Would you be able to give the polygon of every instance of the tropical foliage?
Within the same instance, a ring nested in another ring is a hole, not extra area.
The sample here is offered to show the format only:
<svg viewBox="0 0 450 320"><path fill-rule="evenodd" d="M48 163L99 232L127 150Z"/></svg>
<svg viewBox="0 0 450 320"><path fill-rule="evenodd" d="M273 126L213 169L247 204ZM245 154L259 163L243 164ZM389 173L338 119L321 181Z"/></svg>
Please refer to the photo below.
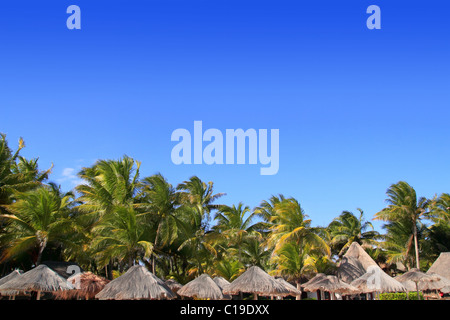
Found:
<svg viewBox="0 0 450 320"><path fill-rule="evenodd" d="M161 173L141 177L141 163L128 156L115 160L99 160L91 166L83 168L77 173L82 182L73 190L66 192L49 180L51 169L42 171L38 166L38 159L26 159L19 154L26 144L20 139L17 150L13 151L8 145L5 135L0 135L0 273L4 274L15 268L28 269L46 260L74 260L85 269L111 278L137 263L144 264L157 275L184 283L194 277L205 272L232 281L249 266L256 265L275 275L281 276L299 285L316 272L333 273L336 269L336 261L354 241L360 243L374 259L392 264L401 263L409 268L419 266L426 269L440 252L450 250L450 194L444 193L431 199L418 197L412 186L402 181L390 186L387 191L387 206L375 214L374 219L385 221L383 234L376 231L360 209L356 215L349 211L343 211L325 227L316 227L297 199L279 194L262 201L255 209L242 202L226 205L220 202L225 193L214 191L214 182L205 182L195 175L173 186Z"/></svg>

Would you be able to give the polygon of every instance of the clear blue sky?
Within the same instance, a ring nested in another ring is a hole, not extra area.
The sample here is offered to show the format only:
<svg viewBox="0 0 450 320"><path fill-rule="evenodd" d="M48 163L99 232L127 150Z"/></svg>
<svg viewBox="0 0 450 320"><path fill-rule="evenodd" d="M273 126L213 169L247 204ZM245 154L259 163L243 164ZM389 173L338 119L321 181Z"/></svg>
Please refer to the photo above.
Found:
<svg viewBox="0 0 450 320"><path fill-rule="evenodd" d="M67 191L77 183L74 174L83 166L92 165L96 159L116 159L126 154L142 162L142 176L161 172L174 185L196 174L205 181L214 180L216 192L227 192L221 203L232 204L241 201L252 207L278 193L297 198L315 225L326 225L343 210L355 211L360 206L368 219L385 206L385 191L393 183L404 180L411 184L421 196L432 197L435 193L449 192L450 45L450 2L442 0L415 1L353 0L339 1L235 0L25 1L3 2L0 11L0 132L6 133L11 146L15 148L18 138L24 136L27 146L22 155L39 158L42 169L55 165L51 179L60 183ZM202 120L204 128L231 129L280 129L280 169L275 176L260 176L259 165L174 165L169 155L175 143L170 141L172 131L178 128L193 129L193 120ZM81 7L81 30L68 30L66 9L71 3ZM368 30L366 8L373 3L381 8L381 30Z"/></svg>

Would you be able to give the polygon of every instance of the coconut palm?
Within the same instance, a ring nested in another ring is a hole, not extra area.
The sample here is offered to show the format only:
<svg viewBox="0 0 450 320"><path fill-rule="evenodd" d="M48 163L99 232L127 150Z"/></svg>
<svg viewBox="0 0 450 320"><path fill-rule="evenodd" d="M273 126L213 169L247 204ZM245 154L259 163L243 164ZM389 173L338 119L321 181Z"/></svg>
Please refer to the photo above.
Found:
<svg viewBox="0 0 450 320"><path fill-rule="evenodd" d="M16 192L15 195L16 202L5 207L9 214L3 214L0 217L7 219L6 234L2 235L2 243L9 243L4 253L3 259L8 259L24 252L37 249L37 257L35 261L35 266L40 264L43 252L49 243L54 242L66 242L71 231L77 228L70 216L70 208L74 195L71 193L62 194L53 184L49 186L45 185L30 191L22 192Z"/></svg>
<svg viewBox="0 0 450 320"><path fill-rule="evenodd" d="M0 133L0 205L12 204L12 197L15 191L26 191L38 187L47 178L51 171L51 168L45 171L40 171L38 167L37 159L28 160L18 154L25 147L25 143L21 137L19 140L19 147L14 154L9 147L6 139L6 135ZM4 212L4 208L0 207L0 213Z"/></svg>
<svg viewBox="0 0 450 320"><path fill-rule="evenodd" d="M390 223L400 221L405 223L411 225L410 233L412 237L414 244L416 263L416 267L420 270L419 257L418 223L429 214L429 200L423 197L418 198L414 189L407 182L402 181L391 185L387 191L388 198L386 200L388 206L374 215L374 219L386 221Z"/></svg>
<svg viewBox="0 0 450 320"><path fill-rule="evenodd" d="M331 238L331 245L335 247L339 250L338 255L341 256L354 241L360 244L373 244L375 239L379 237L379 233L375 231L371 222L365 221L363 212L360 208L356 208L360 213L359 217L355 216L352 212L347 211L343 211L340 216L336 218L329 224L328 228ZM366 230L370 228L372 230Z"/></svg>
<svg viewBox="0 0 450 320"><path fill-rule="evenodd" d="M430 202L430 215L433 220L437 223L446 223L450 222L450 194L448 193L444 193L439 196L440 197L436 197L431 201Z"/></svg>
<svg viewBox="0 0 450 320"><path fill-rule="evenodd" d="M214 194L213 189L213 182L204 183L199 177L193 175L189 180L179 184L176 189L180 191L180 195L184 204L188 204L197 208L198 212L201 212L202 216L202 223L204 224L203 229L208 230L209 228L210 216L212 209L218 209L220 205L212 203L221 197L225 195L225 193L218 193Z"/></svg>
<svg viewBox="0 0 450 320"><path fill-rule="evenodd" d="M271 233L268 239L269 246L273 247L276 253L285 243L293 243L298 246L307 245L313 248L322 250L325 254L330 255L330 248L323 238L319 236L320 228L311 227L311 220L306 218L307 216L297 200L290 197L275 205L274 210L274 214L271 219L272 224L271 229Z"/></svg>
<svg viewBox="0 0 450 320"><path fill-rule="evenodd" d="M98 249L97 255L102 266L112 259L117 259L120 261L128 260L128 267L133 266L138 258L146 259L150 257L154 245L148 239L150 238L149 233L148 226L145 222L144 214L141 214L132 206L119 205L114 207L111 213L104 217L99 224L94 227L92 231L96 235L91 246Z"/></svg>
<svg viewBox="0 0 450 320"><path fill-rule="evenodd" d="M276 252L272 259L272 263L277 267L271 271L269 274L281 276L295 283L298 290L301 290L301 283L302 279L311 275L317 272L316 263L316 259L312 254L311 246L300 246L294 243L284 243ZM297 296L298 301L301 296Z"/></svg>
<svg viewBox="0 0 450 320"><path fill-rule="evenodd" d="M236 279L244 270L244 266L238 260L226 259L222 259L224 260L217 261L215 265L214 266L214 275L222 277L228 281L230 282Z"/></svg>

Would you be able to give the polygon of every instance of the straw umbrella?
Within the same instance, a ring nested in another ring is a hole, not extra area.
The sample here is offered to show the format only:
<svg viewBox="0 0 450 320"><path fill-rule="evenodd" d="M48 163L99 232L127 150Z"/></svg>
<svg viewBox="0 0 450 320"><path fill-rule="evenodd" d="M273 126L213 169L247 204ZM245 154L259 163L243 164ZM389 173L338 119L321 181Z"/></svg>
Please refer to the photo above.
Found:
<svg viewBox="0 0 450 320"><path fill-rule="evenodd" d="M12 271L12 272L0 279L0 286L13 279L21 275L21 273L17 270ZM7 295L11 296L10 299L12 298L12 300L17 293L18 295L18 292L16 291L9 291L11 292L4 291L3 294L0 290L0 296L2 295L9 296Z"/></svg>
<svg viewBox="0 0 450 320"><path fill-rule="evenodd" d="M428 275L422 272L418 269L417 268L413 268L407 272L402 275L396 277L397 280L401 282L408 281L412 281L416 284L416 288L418 299L419 300L420 300L419 289L419 282L424 282L422 283L429 282L438 281L438 279L436 276Z"/></svg>
<svg viewBox="0 0 450 320"><path fill-rule="evenodd" d="M165 279L165 284L176 294L178 290L182 288L182 285L173 279L167 279L166 281Z"/></svg>
<svg viewBox="0 0 450 320"><path fill-rule="evenodd" d="M94 299L96 294L100 292L110 281L102 277L96 275L90 272L84 272L82 273L78 273L68 278L67 281L73 285L75 289L58 292L54 295L59 299L62 299L66 300L71 299Z"/></svg>
<svg viewBox="0 0 450 320"><path fill-rule="evenodd" d="M289 295L294 296L298 296L302 294L303 293L299 290L293 285L288 282L282 278L276 278L276 280L282 284L289 292Z"/></svg>
<svg viewBox="0 0 450 320"><path fill-rule="evenodd" d="M429 269L428 268L427 274L434 273L438 274L450 280L450 252L441 252L439 256Z"/></svg>
<svg viewBox="0 0 450 320"><path fill-rule="evenodd" d="M21 275L21 273L17 270L15 270L13 271L7 275L1 278L0 279L0 286L9 281Z"/></svg>
<svg viewBox="0 0 450 320"><path fill-rule="evenodd" d="M358 292L358 289L344 282L339 280L336 276L328 275L329 276L322 277L305 286L304 285L305 291L316 291L318 290L330 292L332 301L333 299L335 293L348 294L354 293Z"/></svg>
<svg viewBox="0 0 450 320"><path fill-rule="evenodd" d="M356 279L350 283L353 287L358 288L360 292L365 293L378 293L406 291L405 287L402 283L386 274L380 267L376 266L371 266L366 273L362 276Z"/></svg>
<svg viewBox="0 0 450 320"><path fill-rule="evenodd" d="M322 273L317 273L315 276L305 283L301 285L302 288L306 288L308 286L312 285L312 284L321 280L325 278L326 278L326 274ZM322 299L323 299L322 291L319 290L321 300ZM309 291L311 292L313 290L306 290L304 291Z"/></svg>
<svg viewBox="0 0 450 320"><path fill-rule="evenodd" d="M41 292L53 292L61 290L68 290L73 289L73 286L62 277L45 265L39 265L39 266L7 282L0 286L0 291L13 292L19 292L32 291L37 292L37 300L40 300Z"/></svg>
<svg viewBox="0 0 450 320"><path fill-rule="evenodd" d="M230 284L230 282L222 277L218 276L217 276L213 278L213 280L219 287L222 291L223 294L223 289L226 285ZM224 299L227 300L231 300L232 298L232 296L230 295L225 295L224 293Z"/></svg>
<svg viewBox="0 0 450 320"><path fill-rule="evenodd" d="M102 291L99 292L95 297L100 300L132 300L155 299L170 299L175 297L175 295L166 284L143 266L139 265L131 267L126 273L106 284Z"/></svg>
<svg viewBox="0 0 450 320"><path fill-rule="evenodd" d="M253 293L255 301L257 300L259 295L277 295L282 296L289 295L290 291L273 277L268 274L260 268L256 266L253 266L248 269L231 283L223 288L223 294L237 294L240 292Z"/></svg>
<svg viewBox="0 0 450 320"><path fill-rule="evenodd" d="M178 295L188 297L199 299L203 299L220 300L224 299L224 294L223 296L222 290L213 280L208 274L203 274L189 282L180 289L178 291Z"/></svg>

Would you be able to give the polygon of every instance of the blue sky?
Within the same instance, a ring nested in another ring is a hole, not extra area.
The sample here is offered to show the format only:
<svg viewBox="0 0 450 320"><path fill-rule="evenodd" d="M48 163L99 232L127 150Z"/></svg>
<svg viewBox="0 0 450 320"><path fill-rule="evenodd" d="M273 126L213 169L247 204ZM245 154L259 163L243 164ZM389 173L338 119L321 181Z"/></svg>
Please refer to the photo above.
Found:
<svg viewBox="0 0 450 320"><path fill-rule="evenodd" d="M450 48L449 2L445 1L399 1L365 0L343 1L231 0L59 1L17 1L2 4L0 11L0 132L6 133L12 147L21 135L28 144L22 155L39 158L42 169L55 163L51 179L61 183L64 189L71 189L77 181L75 174L81 167L92 165L96 159L116 159L126 154L142 162L141 173L145 176L160 172L174 185L195 175L206 181L214 180L216 192L227 192L220 202L227 204L242 202L252 207L278 193L297 198L315 225L326 225L343 210L362 208L369 219L385 205L385 191L393 183L404 180L411 184L419 195L428 197L449 191L449 184ZM202 120L204 129L280 129L280 169L274 177L259 175L260 165L173 165L170 156L174 143L170 139L172 131L178 128L193 130L194 120ZM367 7L373 3L381 8L381 30L370 30L366 28ZM81 30L68 30L66 7L76 3L81 9Z"/></svg>

